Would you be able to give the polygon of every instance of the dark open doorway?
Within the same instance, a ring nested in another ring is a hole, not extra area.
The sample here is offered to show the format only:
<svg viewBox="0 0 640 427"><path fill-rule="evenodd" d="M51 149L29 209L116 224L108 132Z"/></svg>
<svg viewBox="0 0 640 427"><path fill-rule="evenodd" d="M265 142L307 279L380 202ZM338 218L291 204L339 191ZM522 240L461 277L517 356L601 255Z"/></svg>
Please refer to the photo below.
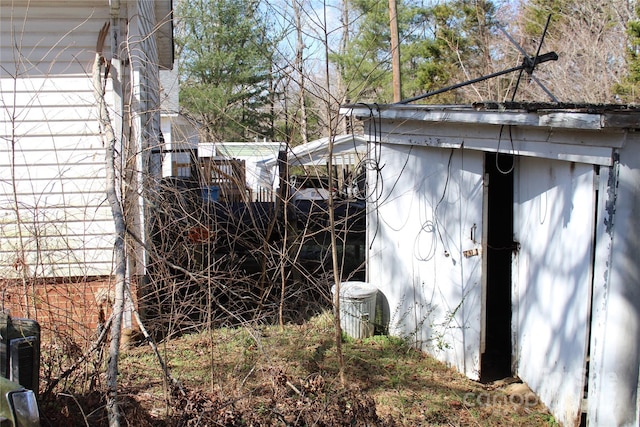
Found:
<svg viewBox="0 0 640 427"><path fill-rule="evenodd" d="M485 347L481 360L481 381L486 382L511 376L512 370L511 313L512 256L515 246L513 239L513 206L515 158L511 155L488 153L485 156L485 173L488 178L487 195L487 239L486 256Z"/></svg>

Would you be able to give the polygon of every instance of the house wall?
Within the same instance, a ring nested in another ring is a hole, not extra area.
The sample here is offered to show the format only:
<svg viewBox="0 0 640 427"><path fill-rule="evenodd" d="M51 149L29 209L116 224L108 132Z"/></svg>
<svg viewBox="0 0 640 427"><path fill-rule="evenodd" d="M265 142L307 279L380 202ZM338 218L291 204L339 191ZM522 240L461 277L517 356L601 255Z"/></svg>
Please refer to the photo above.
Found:
<svg viewBox="0 0 640 427"><path fill-rule="evenodd" d="M465 256L464 251L478 249L482 235L483 157L481 153L462 150L444 150L427 147L380 144L371 151L377 153L377 167L368 174L369 188L377 188L377 192L367 198L372 204L368 210L368 281L381 289L390 333L405 338L417 347L428 351L473 379L479 379L480 358L481 298L481 256Z"/></svg>
<svg viewBox="0 0 640 427"><path fill-rule="evenodd" d="M277 158L280 147L285 145L284 143L275 141L256 141L254 142L223 142L214 144L216 155L241 160L245 162L245 180L247 188L251 190L252 194L252 200L268 201L266 200L260 200L261 192L266 193L261 195L271 201L276 187L275 176L266 177L264 173L263 162L273 158Z"/></svg>
<svg viewBox="0 0 640 427"><path fill-rule="evenodd" d="M105 194L104 149L101 141L91 78L97 35L104 22L109 21L109 9L103 1L84 2L86 7L50 2L2 1L0 5L0 92L2 107L0 111L0 202L0 276L5 278L18 277L49 277L103 275L111 272L113 222Z"/></svg>
<svg viewBox="0 0 640 427"><path fill-rule="evenodd" d="M120 10L111 11L107 0L86 1L81 6L67 2L38 2L0 0L0 53L3 66L0 72L0 85L3 107L0 113L0 171L7 179L0 181L0 272L3 277L65 277L103 276L111 274L114 228L110 207L105 198L106 183L104 142L99 125L92 76L97 38L102 25L110 21L111 31L103 50L111 65L105 96L111 107L110 114L122 143L123 165L127 170L128 194L122 197L130 229L144 242L144 204L140 188L155 188L148 181L160 176L160 155L151 153L158 146L160 137L159 59L155 29L158 2L144 1L120 2ZM132 249L130 271L134 274L144 274L144 251L138 246ZM109 45L117 33L118 47Z"/></svg>
<svg viewBox="0 0 640 427"><path fill-rule="evenodd" d="M184 161L180 161L183 153L172 153L174 147L173 128L172 130L174 120L178 117L179 109L178 94L179 94L178 71L176 66L169 70L162 70L159 72L161 101L161 131L163 136L164 148L165 152L162 161L162 177L173 176L174 163L185 163ZM188 166L182 175L176 174L176 176L185 176L184 173L189 172ZM187 164L189 159L187 154L187 160Z"/></svg>
<svg viewBox="0 0 640 427"><path fill-rule="evenodd" d="M167 151L164 152L162 159L162 176L167 177L172 176L187 177L191 177L195 161L193 158L197 149L199 137L196 129L182 116L177 114L173 115L166 114L161 116L161 127L165 143L164 147Z"/></svg>
<svg viewBox="0 0 640 427"><path fill-rule="evenodd" d="M158 181L162 178L161 129L160 113L161 109L159 65L159 57L156 27L156 9L162 2L137 0L126 3L128 20L127 49L126 53L131 64L131 78L129 82L132 96L130 124L131 132L129 136L127 173L130 177L127 196L124 207L130 232L136 232L139 241L147 242L145 219L149 216L146 200L152 195L148 193L158 188ZM143 276L146 271L146 254L143 246L131 241L129 255L129 271L136 275Z"/></svg>
<svg viewBox="0 0 640 427"><path fill-rule="evenodd" d="M30 318L38 321L41 327L43 347L56 346L64 348L70 354L93 343L104 326L111 313L115 289L114 281L109 277L90 277L92 278L61 279L47 278L33 284L28 284L29 290L25 299L24 284L20 281L12 281L2 280L3 297L0 303L0 309L16 318ZM135 305L137 283L130 284Z"/></svg>
<svg viewBox="0 0 640 427"><path fill-rule="evenodd" d="M111 24L103 52L110 69L103 77L105 98L116 135L116 164L126 171L119 178L128 183L120 188L129 232L137 236L128 240L130 280L145 273L145 253L137 241L145 241L144 192L160 174L160 155L151 153L158 145L160 135L159 60L156 15L167 16L171 2L90 0L82 2L0 0L0 147L0 247L0 272L3 308L14 309L15 301L24 301L24 314L55 313L60 326L68 319L93 323L92 296L91 286L75 286L79 283L109 282L112 271L114 240L114 221L106 195L105 142L100 127L92 77L99 31L106 22ZM160 45L171 46L171 35L164 26ZM64 309L55 309L58 297L69 300ZM161 61L171 63L172 51ZM86 311L78 317L81 308Z"/></svg>

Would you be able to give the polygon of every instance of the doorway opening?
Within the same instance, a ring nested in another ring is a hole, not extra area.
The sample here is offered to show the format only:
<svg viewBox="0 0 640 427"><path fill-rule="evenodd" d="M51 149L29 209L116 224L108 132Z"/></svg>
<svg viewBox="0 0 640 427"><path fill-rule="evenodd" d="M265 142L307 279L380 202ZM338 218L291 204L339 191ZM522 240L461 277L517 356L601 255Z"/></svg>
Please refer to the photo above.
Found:
<svg viewBox="0 0 640 427"><path fill-rule="evenodd" d="M511 295L512 273L512 255L517 246L513 238L514 169L515 156L488 152L485 156L485 175L488 179L486 199L487 236L486 253L485 340L484 351L481 358L481 381L488 382L512 376L512 335L511 326L512 304Z"/></svg>

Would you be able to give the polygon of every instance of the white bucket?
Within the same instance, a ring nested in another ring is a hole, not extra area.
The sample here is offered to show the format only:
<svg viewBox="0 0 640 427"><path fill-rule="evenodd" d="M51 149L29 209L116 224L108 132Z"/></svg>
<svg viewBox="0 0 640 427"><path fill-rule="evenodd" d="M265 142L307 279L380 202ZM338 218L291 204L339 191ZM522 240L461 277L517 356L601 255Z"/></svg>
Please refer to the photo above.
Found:
<svg viewBox="0 0 640 427"><path fill-rule="evenodd" d="M374 324L376 312L376 300L378 289L369 283L356 281L349 281L340 283L340 322L342 330L349 336L353 338L359 339L374 336ZM332 286L332 294L335 299L336 286Z"/></svg>

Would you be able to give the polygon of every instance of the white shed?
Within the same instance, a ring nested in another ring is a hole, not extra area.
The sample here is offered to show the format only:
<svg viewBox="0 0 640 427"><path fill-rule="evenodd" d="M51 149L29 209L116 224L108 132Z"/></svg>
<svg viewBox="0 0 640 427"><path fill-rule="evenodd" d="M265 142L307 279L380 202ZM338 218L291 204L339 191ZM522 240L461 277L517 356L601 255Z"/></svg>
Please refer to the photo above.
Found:
<svg viewBox="0 0 640 427"><path fill-rule="evenodd" d="M332 160L334 165L350 165L355 167L360 161L366 157L367 142L362 136L353 134L333 135L333 158ZM287 155L288 160L290 165L311 166L325 166L328 160L329 150L329 137L324 137L289 149ZM277 165L277 156L274 157L264 162L264 166L270 168L275 168Z"/></svg>
<svg viewBox="0 0 640 427"><path fill-rule="evenodd" d="M159 68L171 68L173 61L171 0L154 1L124 0L89 0L82 2L56 1L0 0L0 249L0 277L33 280L44 278L109 276L112 271L114 229L111 211L105 195L105 151L98 118L98 109L92 77L98 35L105 22L110 25L103 52L110 64L109 73L102 76L110 117L117 132L120 160L129 171L123 191L130 191L125 198L132 231L144 239L144 202L140 189L147 186L146 181L159 175L159 160L151 154L160 141L159 94ZM130 269L133 275L144 273L144 260L139 246Z"/></svg>
<svg viewBox="0 0 640 427"><path fill-rule="evenodd" d="M329 156L329 143L332 142L332 163L337 173L336 177L338 186L344 190L346 195L353 195L352 186L357 185L358 175L364 167L364 161L367 157L368 144L366 139L360 135L352 134L333 135L331 142L328 136L296 146L287 148L287 161L289 166L301 167L309 175L322 175L327 172L319 172L317 168L326 169ZM276 179L280 174L278 156L275 156L259 164L263 171L263 175L268 177L274 184L278 184Z"/></svg>
<svg viewBox="0 0 640 427"><path fill-rule="evenodd" d="M481 103L469 106L403 105L343 105L342 113L362 119L369 144L367 222L367 280L379 288L385 300L385 315L390 333L402 336L475 380L489 380L514 374L527 383L563 426L639 426L640 323L640 135L640 110L625 106Z"/></svg>

